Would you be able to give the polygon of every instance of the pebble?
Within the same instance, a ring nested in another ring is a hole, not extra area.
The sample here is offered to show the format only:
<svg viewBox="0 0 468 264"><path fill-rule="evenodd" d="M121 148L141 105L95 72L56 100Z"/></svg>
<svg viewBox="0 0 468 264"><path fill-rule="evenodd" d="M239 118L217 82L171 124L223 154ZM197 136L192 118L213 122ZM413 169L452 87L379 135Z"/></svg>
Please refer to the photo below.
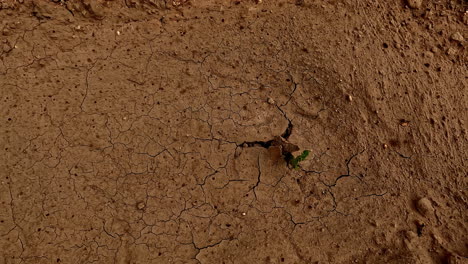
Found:
<svg viewBox="0 0 468 264"><path fill-rule="evenodd" d="M269 97L267 100L268 103L274 105L272 104L276 104L275 103L274 99L273 99Z"/></svg>
<svg viewBox="0 0 468 264"><path fill-rule="evenodd" d="M422 5L422 0L407 0L408 6L412 8L417 9L421 7Z"/></svg>
<svg viewBox="0 0 468 264"><path fill-rule="evenodd" d="M144 202L140 202L137 204L137 208L140 210L144 209L145 207L146 206Z"/></svg>
<svg viewBox="0 0 468 264"><path fill-rule="evenodd" d="M464 39L463 35L459 32L456 32L452 34L450 38L452 40L458 42L463 42L464 40Z"/></svg>
<svg viewBox="0 0 468 264"><path fill-rule="evenodd" d="M428 216L435 211L434 210L434 209L431 202L428 198L424 197L420 199L419 199L416 204L417 210L424 216Z"/></svg>
<svg viewBox="0 0 468 264"><path fill-rule="evenodd" d="M407 127L409 124L409 122L407 121L404 121L400 122L400 125L403 127Z"/></svg>
<svg viewBox="0 0 468 264"><path fill-rule="evenodd" d="M457 51L455 48L451 47L447 49L446 54L449 55L454 55L458 52Z"/></svg>
<svg viewBox="0 0 468 264"><path fill-rule="evenodd" d="M350 95L346 95L346 99L350 102L354 101L353 100L353 97Z"/></svg>

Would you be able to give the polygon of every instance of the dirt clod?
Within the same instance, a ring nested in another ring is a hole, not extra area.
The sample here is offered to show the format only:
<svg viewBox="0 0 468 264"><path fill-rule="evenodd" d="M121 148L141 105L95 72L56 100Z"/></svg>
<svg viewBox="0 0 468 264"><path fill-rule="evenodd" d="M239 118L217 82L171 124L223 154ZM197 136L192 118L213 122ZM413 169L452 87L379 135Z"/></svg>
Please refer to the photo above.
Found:
<svg viewBox="0 0 468 264"><path fill-rule="evenodd" d="M453 48L454 47L449 47L446 52L447 55L453 55L457 54L457 49Z"/></svg>
<svg viewBox="0 0 468 264"><path fill-rule="evenodd" d="M143 210L146 206L147 205L143 202L139 202L137 203L137 207L139 210Z"/></svg>
<svg viewBox="0 0 468 264"><path fill-rule="evenodd" d="M417 208L418 211L424 216L428 216L434 212L434 209L431 202L428 198L424 197L424 198L419 199L416 204Z"/></svg>
<svg viewBox="0 0 468 264"><path fill-rule="evenodd" d="M464 40L464 39L463 35L459 32L454 32L450 37L451 40L458 42L463 42Z"/></svg>

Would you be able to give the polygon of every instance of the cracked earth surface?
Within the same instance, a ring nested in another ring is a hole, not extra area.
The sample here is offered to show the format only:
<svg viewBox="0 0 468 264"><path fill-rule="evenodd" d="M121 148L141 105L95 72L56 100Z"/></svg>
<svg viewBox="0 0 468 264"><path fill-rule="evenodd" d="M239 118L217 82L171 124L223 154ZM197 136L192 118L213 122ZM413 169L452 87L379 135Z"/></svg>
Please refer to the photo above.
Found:
<svg viewBox="0 0 468 264"><path fill-rule="evenodd" d="M0 263L467 263L467 182L466 178L467 60L466 43L468 18L465 1L425 1L421 8L408 8L403 2L363 1L149 1L2 1L0 12L0 134ZM289 142L312 152L297 170L289 168L270 142L281 135Z"/></svg>

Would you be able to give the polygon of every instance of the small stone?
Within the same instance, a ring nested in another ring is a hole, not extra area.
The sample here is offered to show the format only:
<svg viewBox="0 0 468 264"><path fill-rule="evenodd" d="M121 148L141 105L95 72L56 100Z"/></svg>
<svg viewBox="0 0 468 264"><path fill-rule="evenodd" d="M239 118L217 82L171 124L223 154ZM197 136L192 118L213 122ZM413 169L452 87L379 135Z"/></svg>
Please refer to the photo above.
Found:
<svg viewBox="0 0 468 264"><path fill-rule="evenodd" d="M408 6L414 9L416 9L421 8L422 4L422 0L407 0Z"/></svg>
<svg viewBox="0 0 468 264"><path fill-rule="evenodd" d="M274 99L273 99L269 97L267 100L268 103L274 105L272 104L276 104L275 103Z"/></svg>
<svg viewBox="0 0 468 264"><path fill-rule="evenodd" d="M353 97L350 95L346 95L346 99L350 102L354 101L353 100Z"/></svg>
<svg viewBox="0 0 468 264"><path fill-rule="evenodd" d="M458 42L463 42L464 40L464 39L463 35L459 32L456 32L452 34L450 38L452 40Z"/></svg>
<svg viewBox="0 0 468 264"><path fill-rule="evenodd" d="M140 210L144 209L145 207L146 206L144 202L140 202L137 204L137 208Z"/></svg>
<svg viewBox="0 0 468 264"><path fill-rule="evenodd" d="M417 210L424 216L428 216L434 212L434 209L431 202L428 198L424 197L424 198L419 199L416 204Z"/></svg>
<svg viewBox="0 0 468 264"><path fill-rule="evenodd" d="M454 55L458 52L457 51L455 48L451 47L447 49L446 54L449 55Z"/></svg>
<svg viewBox="0 0 468 264"><path fill-rule="evenodd" d="M400 121L400 125L403 127L405 127L409 126L409 121L404 119L401 119Z"/></svg>
<svg viewBox="0 0 468 264"><path fill-rule="evenodd" d="M120 33L122 32L118 31L115 33L119 36L122 34Z"/></svg>

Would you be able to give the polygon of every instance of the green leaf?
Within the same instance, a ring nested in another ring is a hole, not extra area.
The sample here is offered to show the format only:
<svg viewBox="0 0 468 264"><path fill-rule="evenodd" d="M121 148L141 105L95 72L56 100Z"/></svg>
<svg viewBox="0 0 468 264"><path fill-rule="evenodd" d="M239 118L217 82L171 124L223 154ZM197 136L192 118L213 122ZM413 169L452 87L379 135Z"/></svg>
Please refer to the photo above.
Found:
<svg viewBox="0 0 468 264"><path fill-rule="evenodd" d="M308 156L310 152L309 150L304 150L300 156L294 157L292 154L288 153L289 155L286 156L286 159L289 163L294 169L298 169L299 167L299 162L304 161Z"/></svg>
<svg viewBox="0 0 468 264"><path fill-rule="evenodd" d="M297 158L299 162L302 161L304 161L306 159L310 152L309 150L304 150L301 155L300 154Z"/></svg>

